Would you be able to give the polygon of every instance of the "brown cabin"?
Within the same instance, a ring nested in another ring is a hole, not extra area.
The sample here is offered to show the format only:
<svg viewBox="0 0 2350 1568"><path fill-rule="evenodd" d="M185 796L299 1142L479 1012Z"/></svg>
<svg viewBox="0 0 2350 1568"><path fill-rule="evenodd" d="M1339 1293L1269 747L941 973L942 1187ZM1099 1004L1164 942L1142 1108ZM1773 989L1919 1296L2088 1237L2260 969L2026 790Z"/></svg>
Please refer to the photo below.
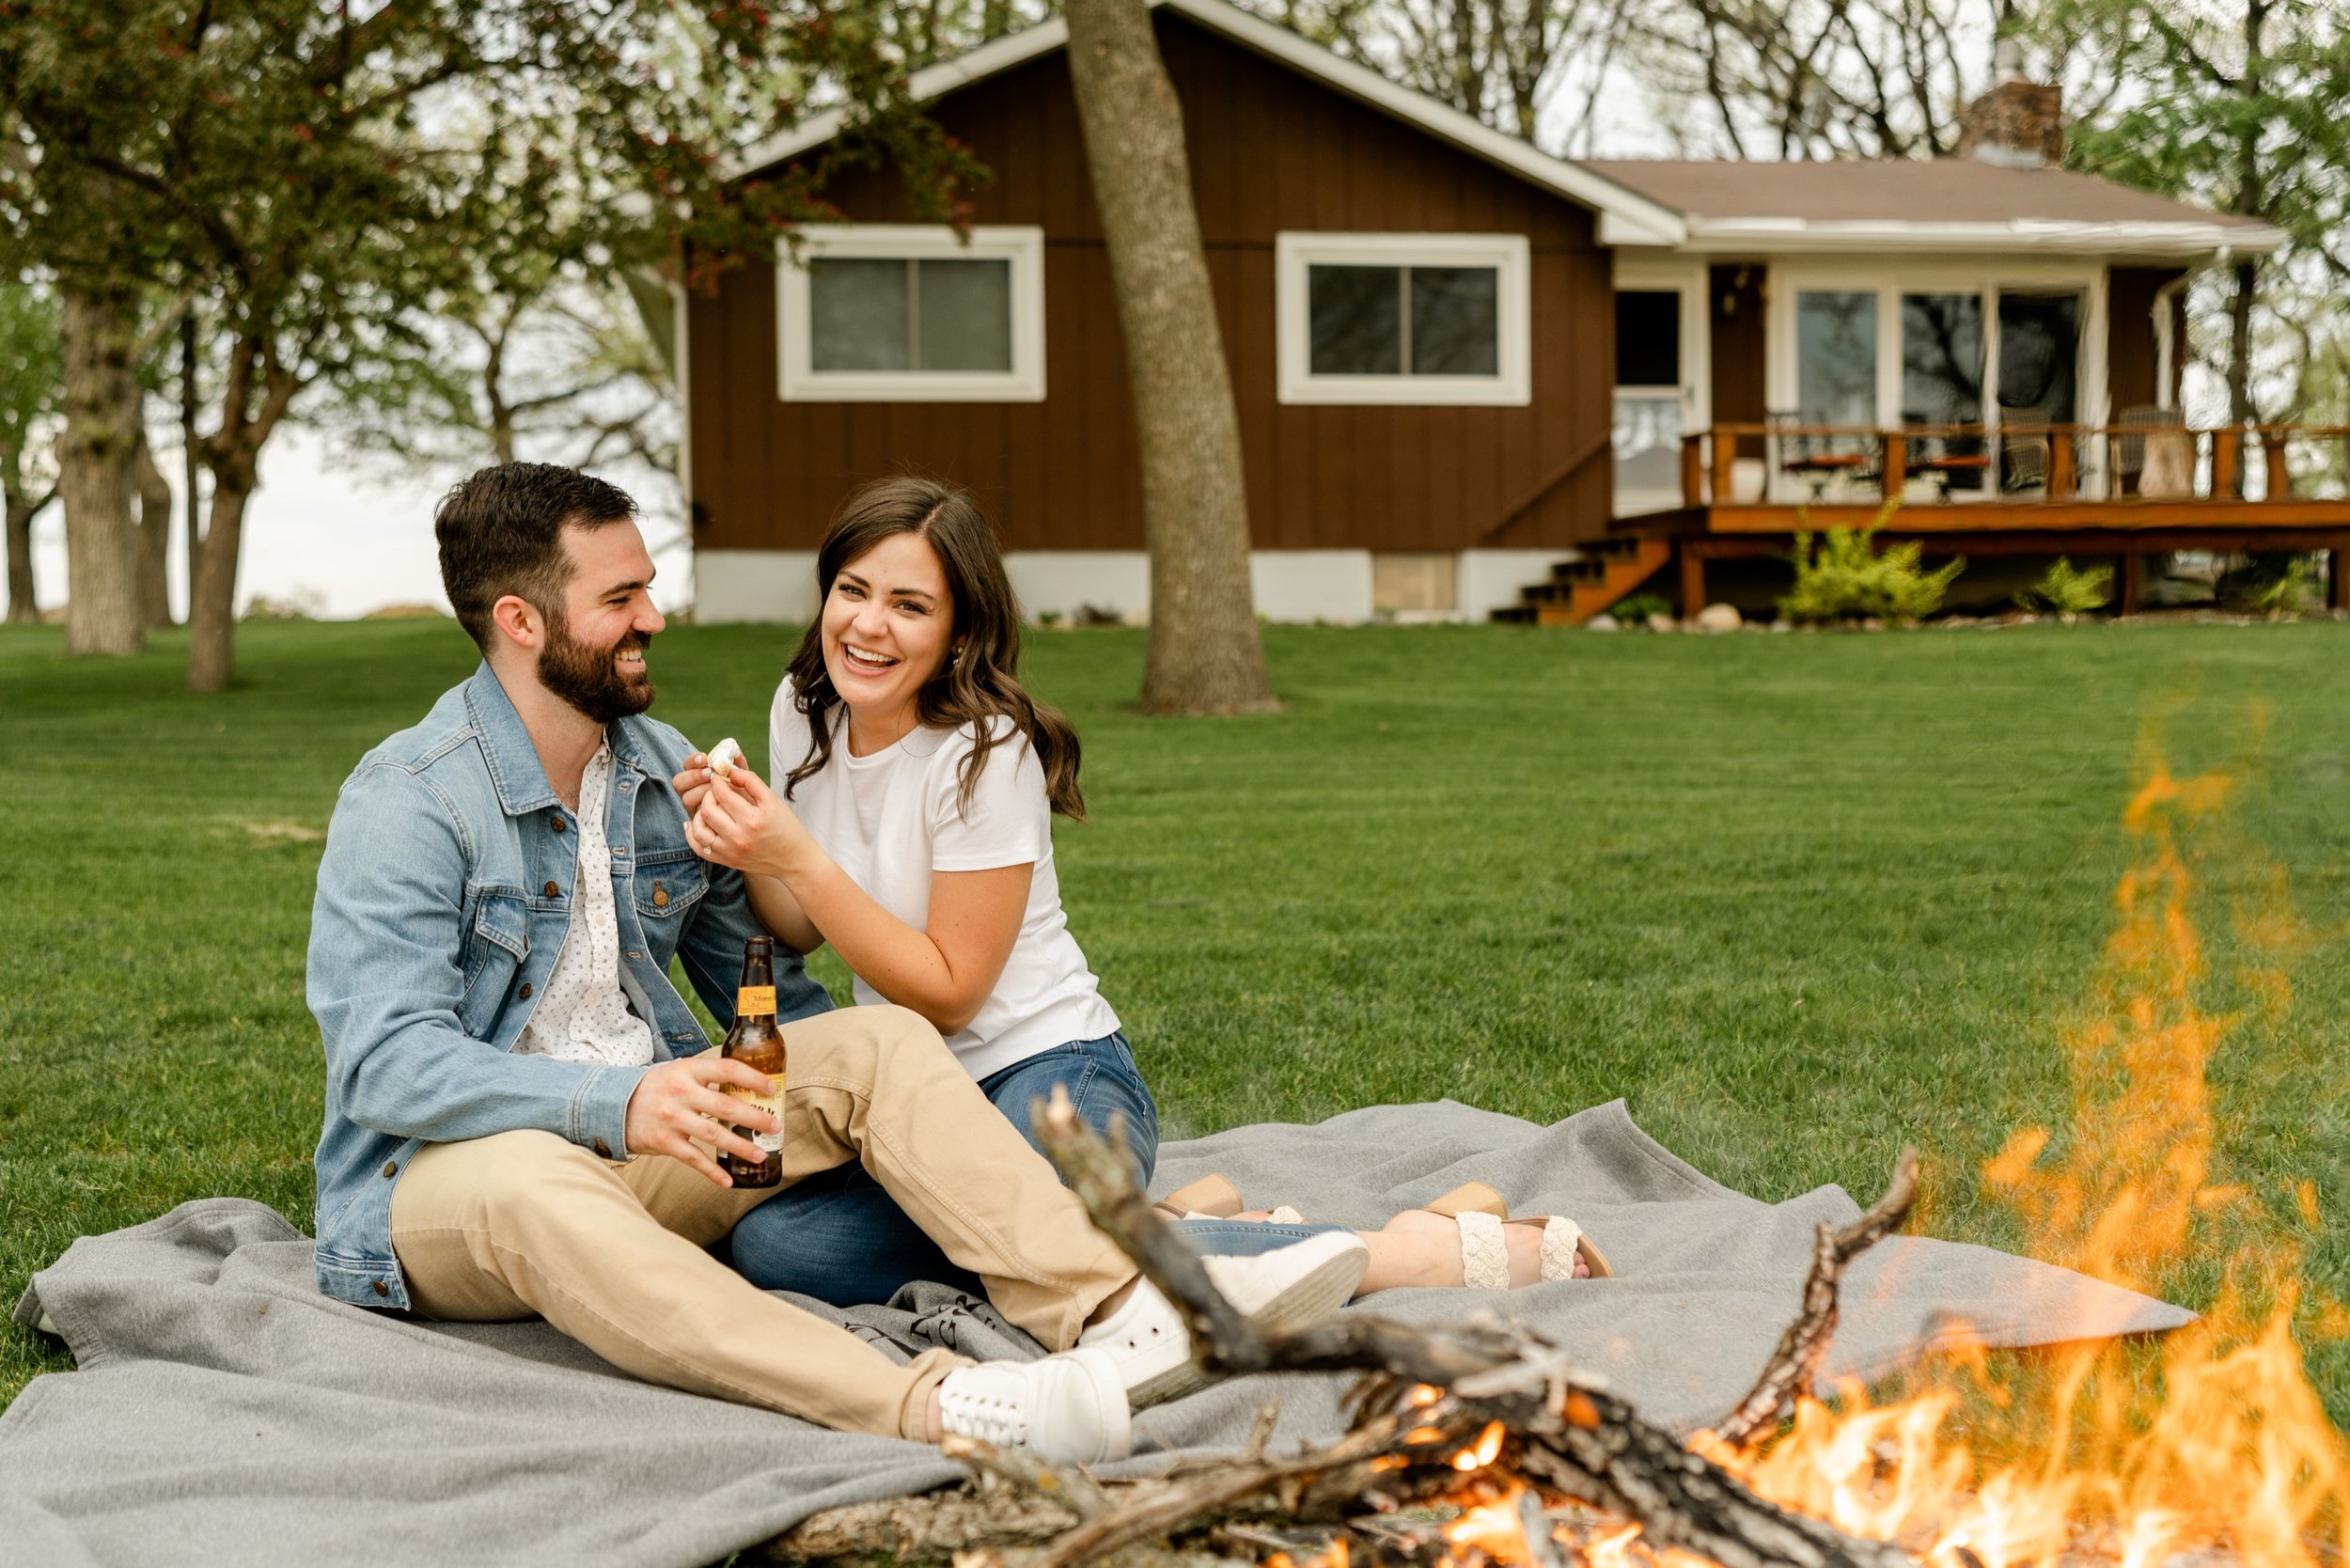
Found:
<svg viewBox="0 0 2350 1568"><path fill-rule="evenodd" d="M2188 498L2236 494L2221 441L2176 423L2180 280L2219 252L2272 247L2276 231L2056 170L1973 161L1889 165L1576 164L1555 159L1219 0L1159 0L1154 24L1184 113L1195 194L1243 431L1258 608L1274 619L1584 618L1678 559L1682 592L1704 596L1706 561L1783 549L1795 512L1873 511L1886 494L1904 498L1900 526L1944 510L2026 548L2078 534L2082 507L2149 504L2187 471ZM992 170L966 237L913 223L892 175L857 170L823 193L850 221L807 229L798 254L727 271L716 293L685 304L686 468L703 619L803 619L814 610L813 551L838 498L863 479L910 466L969 485L990 509L1029 612L1148 611L1139 474L1111 285L1064 59L1065 27L1054 20L916 75L931 114ZM788 165L838 130L821 116L746 152L743 175ZM2328 516L2350 542L2350 507Z"/></svg>

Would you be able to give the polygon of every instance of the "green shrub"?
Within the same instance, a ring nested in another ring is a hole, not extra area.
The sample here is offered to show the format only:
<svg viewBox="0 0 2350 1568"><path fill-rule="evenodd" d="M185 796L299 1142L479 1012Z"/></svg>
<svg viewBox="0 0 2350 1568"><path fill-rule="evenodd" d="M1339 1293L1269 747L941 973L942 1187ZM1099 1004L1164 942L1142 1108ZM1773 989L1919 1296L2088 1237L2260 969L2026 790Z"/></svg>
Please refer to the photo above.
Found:
<svg viewBox="0 0 2350 1568"><path fill-rule="evenodd" d="M1919 620L1939 607L1949 587L1966 566L1963 557L1929 572L1919 569L1920 545L1914 541L1878 551L1875 538L1899 505L1889 502L1865 530L1831 529L1820 537L1801 529L1795 535L1794 588L1778 601L1779 613L1791 621L1815 623L1872 618L1894 620Z"/></svg>
<svg viewBox="0 0 2350 1568"><path fill-rule="evenodd" d="M2060 616L2075 616L2093 612L2108 604L2113 572L2108 568L2093 568L2084 572L2072 567L2067 557L2059 557L2033 586L2019 591L2013 597L2016 606L2027 611Z"/></svg>
<svg viewBox="0 0 2350 1568"><path fill-rule="evenodd" d="M2280 552L2252 552L2240 563L2222 572L2215 587L2217 598L2223 606L2271 617L2314 610L2322 601L2315 559L2302 553Z"/></svg>
<svg viewBox="0 0 2350 1568"><path fill-rule="evenodd" d="M1643 592L1632 594L1618 602L1608 613L1621 622L1627 625L1645 625L1653 616L1672 614L1671 604L1660 595Z"/></svg>

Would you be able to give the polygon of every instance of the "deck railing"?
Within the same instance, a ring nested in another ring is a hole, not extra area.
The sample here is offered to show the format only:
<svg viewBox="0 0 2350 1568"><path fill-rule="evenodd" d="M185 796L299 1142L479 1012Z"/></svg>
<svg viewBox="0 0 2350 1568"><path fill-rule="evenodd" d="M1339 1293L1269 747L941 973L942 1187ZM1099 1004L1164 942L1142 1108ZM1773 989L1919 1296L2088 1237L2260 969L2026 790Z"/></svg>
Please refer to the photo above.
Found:
<svg viewBox="0 0 2350 1568"><path fill-rule="evenodd" d="M2297 477L2294 454L2326 447L2325 468L2339 476L2340 446L2350 441L2350 425L2258 425L2198 428L2175 424L2002 423L1888 428L1773 423L1722 423L1683 437L1681 458L1682 502L1688 507L1890 499L1935 505L1987 500L2007 502L2287 500L2317 472L2306 460Z"/></svg>

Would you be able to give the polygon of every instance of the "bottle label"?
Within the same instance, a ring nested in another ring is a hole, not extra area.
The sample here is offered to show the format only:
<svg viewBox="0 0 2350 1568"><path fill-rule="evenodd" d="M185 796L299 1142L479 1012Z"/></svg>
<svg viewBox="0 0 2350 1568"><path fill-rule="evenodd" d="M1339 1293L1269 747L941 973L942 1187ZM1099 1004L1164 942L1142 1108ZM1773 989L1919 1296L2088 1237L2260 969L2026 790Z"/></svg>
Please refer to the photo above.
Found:
<svg viewBox="0 0 2350 1568"><path fill-rule="evenodd" d="M739 988L736 1011L739 1016L773 1016L776 1007L776 990L773 985L763 986L745 986Z"/></svg>
<svg viewBox="0 0 2350 1568"><path fill-rule="evenodd" d="M733 1098L765 1110L776 1120L778 1126L776 1132L752 1132L747 1135L752 1142L766 1153L772 1154L779 1152L782 1146L781 1126L786 1078L784 1074L767 1074L770 1089L763 1094L730 1084L724 1086L724 1092Z"/></svg>

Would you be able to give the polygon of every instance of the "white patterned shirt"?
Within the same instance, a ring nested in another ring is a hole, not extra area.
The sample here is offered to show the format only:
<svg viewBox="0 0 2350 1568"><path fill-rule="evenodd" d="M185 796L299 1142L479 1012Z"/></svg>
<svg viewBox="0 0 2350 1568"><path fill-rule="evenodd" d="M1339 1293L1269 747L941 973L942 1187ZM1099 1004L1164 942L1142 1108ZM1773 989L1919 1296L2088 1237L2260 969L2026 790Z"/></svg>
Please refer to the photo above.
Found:
<svg viewBox="0 0 2350 1568"><path fill-rule="evenodd" d="M605 824L615 763L607 742L600 747L584 771L573 824L577 829L578 859L573 905L567 934L542 995L514 1048L517 1053L542 1055L558 1060L627 1066L647 1066L655 1058L651 1027L633 1011L619 980L618 923Z"/></svg>

